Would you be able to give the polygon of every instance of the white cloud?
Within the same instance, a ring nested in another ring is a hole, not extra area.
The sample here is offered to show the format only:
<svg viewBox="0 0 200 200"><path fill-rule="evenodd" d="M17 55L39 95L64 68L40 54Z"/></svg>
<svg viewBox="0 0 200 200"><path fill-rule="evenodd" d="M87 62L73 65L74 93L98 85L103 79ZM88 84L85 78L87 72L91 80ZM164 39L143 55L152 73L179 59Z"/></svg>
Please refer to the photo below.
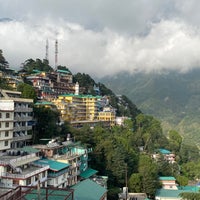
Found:
<svg viewBox="0 0 200 200"><path fill-rule="evenodd" d="M194 67L200 67L200 47L199 10L200 4L198 0L168 0L164 1L156 0L142 0L138 1L126 0L124 1L108 0L61 0L57 1L53 0L44 0L38 1L28 0L0 0L0 17L8 17L16 20L0 23L0 48L3 52L11 67L18 68L22 62L30 58L36 59L37 58L43 59L45 56L45 47L46 39L49 39L49 54L50 64L54 66L55 39L58 38L58 60L59 64L68 66L74 73L78 72L87 73L91 75L102 76L119 72L123 70L127 70L131 72L140 71L148 72L153 71L161 71L167 69L176 69L182 72L186 71Z"/></svg>
<svg viewBox="0 0 200 200"><path fill-rule="evenodd" d="M158 23L152 24L149 33L144 36L126 36L106 28L102 31L97 32L86 28L78 24L68 23L66 21L60 20L55 24L45 19L45 24L42 20L40 24L34 26L29 23L15 21L0 23L0 41L1 47L4 51L4 55L12 67L19 67L21 63L30 58L36 59L37 58L43 59L45 56L45 44L47 37L49 40L49 56L50 64L54 67L55 38L58 38L58 60L59 64L68 66L74 73L78 72L87 73L96 76L101 76L114 74L123 70L127 70L131 72L138 71L150 72L151 71L161 71L165 69L176 69L183 72L195 67L200 67L200 38L199 29L190 26L181 21L177 20L171 21L167 20L163 20Z"/></svg>

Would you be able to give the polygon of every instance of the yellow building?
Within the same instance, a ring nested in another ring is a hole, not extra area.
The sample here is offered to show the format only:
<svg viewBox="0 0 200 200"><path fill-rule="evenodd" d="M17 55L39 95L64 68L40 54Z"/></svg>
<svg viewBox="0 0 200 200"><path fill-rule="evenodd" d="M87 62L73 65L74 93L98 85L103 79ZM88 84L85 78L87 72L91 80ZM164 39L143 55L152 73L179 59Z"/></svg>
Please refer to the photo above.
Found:
<svg viewBox="0 0 200 200"><path fill-rule="evenodd" d="M106 107L102 110L104 111L98 112L98 120L102 121L106 121L110 123L110 127L111 126L115 125L115 120L116 118L115 111L114 109L109 107Z"/></svg>
<svg viewBox="0 0 200 200"><path fill-rule="evenodd" d="M91 95L83 95L65 94L67 95L63 95L57 96L59 97L52 102L57 106L57 107L61 114L61 119L64 121L76 121L93 120L97 118L97 98Z"/></svg>

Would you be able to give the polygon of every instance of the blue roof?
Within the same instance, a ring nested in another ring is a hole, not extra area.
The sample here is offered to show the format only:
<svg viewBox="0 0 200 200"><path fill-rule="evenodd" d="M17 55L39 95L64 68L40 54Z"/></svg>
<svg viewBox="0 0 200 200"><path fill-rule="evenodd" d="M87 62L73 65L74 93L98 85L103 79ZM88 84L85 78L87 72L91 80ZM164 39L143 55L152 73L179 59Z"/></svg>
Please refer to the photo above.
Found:
<svg viewBox="0 0 200 200"><path fill-rule="evenodd" d="M169 150L165 149L159 149L160 153L165 154L171 154L171 152Z"/></svg>
<svg viewBox="0 0 200 200"><path fill-rule="evenodd" d="M85 180L80 182L72 187L73 190L74 188L74 199L79 200L98 200L102 199L102 198L107 192L107 190L103 187L99 185L93 181L89 179L87 179Z"/></svg>
<svg viewBox="0 0 200 200"><path fill-rule="evenodd" d="M54 171L59 171L66 168L70 166L70 164L66 163L64 163L48 159L43 159L33 162L36 164L45 165L49 165L51 170Z"/></svg>

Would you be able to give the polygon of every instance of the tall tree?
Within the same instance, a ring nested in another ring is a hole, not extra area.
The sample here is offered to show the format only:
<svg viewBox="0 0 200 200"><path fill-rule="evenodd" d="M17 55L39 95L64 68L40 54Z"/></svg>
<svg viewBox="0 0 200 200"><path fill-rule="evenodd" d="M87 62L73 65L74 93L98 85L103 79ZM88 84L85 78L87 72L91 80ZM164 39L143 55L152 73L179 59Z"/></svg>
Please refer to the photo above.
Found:
<svg viewBox="0 0 200 200"><path fill-rule="evenodd" d="M151 158L147 155L140 155L138 171L142 178L142 191L148 194L148 196L152 196L151 197L154 195L157 188L159 184L158 180L157 167L156 163L153 162Z"/></svg>
<svg viewBox="0 0 200 200"><path fill-rule="evenodd" d="M0 70L4 71L9 65L7 61L6 60L3 55L3 52L0 48Z"/></svg>
<svg viewBox="0 0 200 200"><path fill-rule="evenodd" d="M31 85L25 83L21 83L17 86L17 90L21 92L22 93L21 96L23 98L33 99L34 101L34 103L37 99L36 93L34 89Z"/></svg>

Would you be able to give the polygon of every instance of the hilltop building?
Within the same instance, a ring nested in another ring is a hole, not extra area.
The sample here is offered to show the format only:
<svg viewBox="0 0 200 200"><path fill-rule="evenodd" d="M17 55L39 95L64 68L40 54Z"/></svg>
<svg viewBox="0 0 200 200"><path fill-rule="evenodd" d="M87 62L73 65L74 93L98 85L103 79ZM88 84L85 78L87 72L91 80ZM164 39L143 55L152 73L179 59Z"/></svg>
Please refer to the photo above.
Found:
<svg viewBox="0 0 200 200"><path fill-rule="evenodd" d="M54 98L61 94L70 93L74 93L75 89L75 83L74 85L72 81L72 77L73 77L71 73L68 69L64 70L59 70L59 69L53 72L43 72L36 70L34 71L35 73L27 77L27 79L31 82L37 93L37 95L39 99L50 100L53 98Z"/></svg>

